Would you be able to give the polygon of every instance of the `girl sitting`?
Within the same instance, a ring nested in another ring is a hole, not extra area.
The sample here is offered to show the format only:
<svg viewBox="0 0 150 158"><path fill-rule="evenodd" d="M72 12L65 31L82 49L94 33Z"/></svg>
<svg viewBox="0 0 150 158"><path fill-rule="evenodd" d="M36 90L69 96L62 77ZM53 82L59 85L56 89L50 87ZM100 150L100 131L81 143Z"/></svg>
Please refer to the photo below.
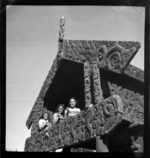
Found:
<svg viewBox="0 0 150 158"><path fill-rule="evenodd" d="M75 99L77 98L72 98L74 97L70 98L69 102L69 106L71 107L67 107L65 111L65 116L74 116L81 112L80 108L78 108L76 107L78 103L79 102Z"/></svg>

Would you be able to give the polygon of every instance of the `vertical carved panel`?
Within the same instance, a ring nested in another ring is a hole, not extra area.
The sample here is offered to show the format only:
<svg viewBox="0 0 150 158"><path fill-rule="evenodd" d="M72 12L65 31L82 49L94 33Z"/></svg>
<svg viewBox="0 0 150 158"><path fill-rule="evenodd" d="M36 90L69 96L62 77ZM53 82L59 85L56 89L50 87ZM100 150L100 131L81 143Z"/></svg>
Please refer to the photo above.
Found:
<svg viewBox="0 0 150 158"><path fill-rule="evenodd" d="M91 91L90 76L90 65L88 61L87 60L84 64L84 84L85 88L84 86L85 96L85 107L88 107L91 103Z"/></svg>
<svg viewBox="0 0 150 158"><path fill-rule="evenodd" d="M59 36L59 40L63 40L64 38L64 29L65 31L64 27L65 23L65 18L63 17L61 17L60 21L60 25Z"/></svg>
<svg viewBox="0 0 150 158"><path fill-rule="evenodd" d="M64 17L61 17L60 22L60 28L59 33L58 44L58 48L57 59L60 60L63 56L63 52L64 38L64 33L65 19Z"/></svg>
<svg viewBox="0 0 150 158"><path fill-rule="evenodd" d="M96 105L102 101L103 97L101 86L100 71L97 65L97 62L95 61L92 62L93 70L93 75L94 89L94 93L95 103Z"/></svg>

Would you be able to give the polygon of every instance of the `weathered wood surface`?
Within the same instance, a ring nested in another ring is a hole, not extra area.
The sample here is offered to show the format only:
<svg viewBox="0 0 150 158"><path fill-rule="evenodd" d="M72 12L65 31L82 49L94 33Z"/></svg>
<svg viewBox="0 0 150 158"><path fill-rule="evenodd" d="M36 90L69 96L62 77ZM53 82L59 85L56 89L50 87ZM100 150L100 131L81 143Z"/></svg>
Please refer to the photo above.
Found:
<svg viewBox="0 0 150 158"><path fill-rule="evenodd" d="M57 55L47 76L45 80L38 96L29 116L26 122L27 129L28 128L30 128L33 122L33 118L34 112L38 108L37 105L38 100L42 99L45 97L46 93L49 88L58 69L60 64L59 64L62 59L65 59L70 60L76 62L80 62L84 64L87 61L91 64L95 59L99 68L105 69L118 73L123 73L127 75L143 82L144 82L144 72L141 70L129 64L132 59L140 48L140 43L138 42L116 41L95 41L73 40L65 40L62 38L62 39L63 40L59 41L58 51ZM64 20L63 23L64 25ZM64 31L62 28L61 29Z"/></svg>
<svg viewBox="0 0 150 158"><path fill-rule="evenodd" d="M103 135L111 133L122 121L124 119L128 120L131 124L136 122L137 123L143 123L143 117L136 117L137 115L137 111L132 111L132 115L136 116L134 117L128 117L129 114L125 112L128 108L128 105L125 105L119 95L113 95L108 98L104 100L100 103L92 106L92 107L86 109L76 116L67 118L62 122L54 125L49 129L49 133L50 137L49 139L46 138L44 133L39 133L37 132L26 140L25 147L25 151L51 151L78 143L86 141L94 137ZM144 115L143 114L140 110L140 114Z"/></svg>
<svg viewBox="0 0 150 158"><path fill-rule="evenodd" d="M122 87L115 84L110 81L107 82L111 96L104 99L103 92L101 85L101 69L111 71L120 74L124 74L142 82L144 82L144 71L141 70L132 65L129 64L141 46L139 42L127 41L107 41L85 40L68 40L64 39L65 23L65 19L63 16L60 20L60 25L58 43L58 53L46 78L34 105L28 118L26 122L26 125L28 129L31 127L31 137L26 139L25 147L25 151L52 151L65 146L69 146L78 143L91 139L95 137L98 138L102 135L109 134L124 120L128 121L131 125L138 124L144 124L144 96L131 90ZM44 98L59 68L61 60L66 59L75 62L84 64L84 87L85 97L85 109L81 113L74 117L67 118L62 122L58 124L52 126L49 130L50 139L47 139L44 132L38 132L38 121L42 115L45 110L49 113L50 121L52 121L53 112L48 110L44 107ZM132 136L131 135L134 149L137 143L138 145L139 139L136 140L135 136ZM91 104L94 100L93 106L89 107ZM141 151L140 146L137 151ZM91 75L92 77L93 84L91 81ZM99 144L101 144L98 139Z"/></svg>
<svg viewBox="0 0 150 158"><path fill-rule="evenodd" d="M93 41L79 40L64 40L63 45L63 58L74 61L83 63L86 61L90 61L88 62L92 63L93 59L96 59L98 64L98 67L101 68L107 69L111 71L113 71L117 73L123 73L124 71L140 48L141 47L139 42L127 41L99 41L91 40ZM135 77L134 75L131 77Z"/></svg>

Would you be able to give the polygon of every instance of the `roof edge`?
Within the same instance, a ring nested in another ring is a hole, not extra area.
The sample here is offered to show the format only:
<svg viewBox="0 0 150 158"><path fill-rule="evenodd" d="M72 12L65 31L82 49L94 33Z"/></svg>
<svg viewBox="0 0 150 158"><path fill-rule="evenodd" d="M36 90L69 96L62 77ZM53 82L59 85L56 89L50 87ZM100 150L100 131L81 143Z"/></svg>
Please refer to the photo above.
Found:
<svg viewBox="0 0 150 158"><path fill-rule="evenodd" d="M59 39L58 52L54 60L51 68L44 82L39 94L33 107L30 113L26 122L26 125L28 129L31 127L33 120L33 118L32 118L36 111L37 105L36 105L38 100L44 98L49 87L52 82L55 75L57 71L59 66L59 62L63 59L65 59L80 63L84 63L86 61L93 62L91 61L96 60L98 64L99 68L106 69L113 71L117 73L124 73L131 77L132 77L143 82L144 82L144 72L138 68L132 65L128 65L138 51L140 47L141 47L140 42L126 41L98 41L92 40L94 41L78 40L65 40L62 38L63 39ZM114 61L114 56L119 62L119 64L115 64Z"/></svg>

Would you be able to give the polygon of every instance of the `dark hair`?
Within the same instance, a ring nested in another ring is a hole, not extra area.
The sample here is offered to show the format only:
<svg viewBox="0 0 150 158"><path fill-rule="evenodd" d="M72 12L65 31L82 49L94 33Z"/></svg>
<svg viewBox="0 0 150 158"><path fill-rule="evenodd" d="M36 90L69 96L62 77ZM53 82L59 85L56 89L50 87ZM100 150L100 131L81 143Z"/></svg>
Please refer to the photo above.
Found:
<svg viewBox="0 0 150 158"><path fill-rule="evenodd" d="M44 114L47 113L48 115L48 119L50 122L50 117L48 112L46 111L44 111L41 116L40 119L44 119Z"/></svg>
<svg viewBox="0 0 150 158"><path fill-rule="evenodd" d="M57 107L55 112L58 112L59 107L62 106L63 108L62 116L63 115L64 116L65 107L64 104L59 104Z"/></svg>
<svg viewBox="0 0 150 158"><path fill-rule="evenodd" d="M69 99L69 103L68 104L70 108L70 100L73 99L74 99L76 103L75 105L77 108L78 104L78 100L74 97L72 97Z"/></svg>

